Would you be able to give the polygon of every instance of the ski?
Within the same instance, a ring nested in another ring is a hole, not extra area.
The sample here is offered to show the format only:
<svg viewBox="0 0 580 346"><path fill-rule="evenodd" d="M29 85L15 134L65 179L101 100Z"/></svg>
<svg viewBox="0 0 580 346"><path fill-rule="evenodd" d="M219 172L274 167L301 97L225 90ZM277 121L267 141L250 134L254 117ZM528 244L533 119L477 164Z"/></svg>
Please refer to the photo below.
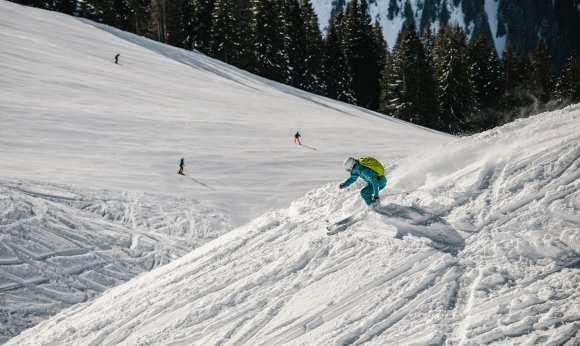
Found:
<svg viewBox="0 0 580 346"><path fill-rule="evenodd" d="M361 220L365 213L356 213L352 215L332 224L328 226L327 227L327 235L335 235L346 230L352 225L356 223Z"/></svg>

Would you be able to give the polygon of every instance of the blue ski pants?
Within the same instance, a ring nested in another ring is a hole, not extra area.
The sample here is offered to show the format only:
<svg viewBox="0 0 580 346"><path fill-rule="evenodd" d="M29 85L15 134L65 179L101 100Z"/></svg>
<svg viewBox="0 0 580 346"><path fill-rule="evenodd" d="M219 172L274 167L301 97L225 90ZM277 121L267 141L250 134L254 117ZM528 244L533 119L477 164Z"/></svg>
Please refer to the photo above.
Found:
<svg viewBox="0 0 580 346"><path fill-rule="evenodd" d="M360 192L361 195L367 205L371 205L372 201L373 193L373 185L369 182ZM387 181L387 180L385 176L383 176L379 181L379 191L386 187Z"/></svg>

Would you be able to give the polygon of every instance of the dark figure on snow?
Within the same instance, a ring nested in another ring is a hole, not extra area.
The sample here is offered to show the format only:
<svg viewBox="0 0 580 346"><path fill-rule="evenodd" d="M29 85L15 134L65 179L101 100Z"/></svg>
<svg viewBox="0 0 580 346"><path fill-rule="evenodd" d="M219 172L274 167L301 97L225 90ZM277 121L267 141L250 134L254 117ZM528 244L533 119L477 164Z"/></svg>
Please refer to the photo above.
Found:
<svg viewBox="0 0 580 346"><path fill-rule="evenodd" d="M367 205L374 205L380 203L379 192L387 185L387 180L384 174L384 169L381 163L373 157L364 157L357 159L350 157L344 161L344 168L352 174L345 182L340 183L339 188L343 189L353 184L361 176L368 184L359 192Z"/></svg>
<svg viewBox="0 0 580 346"><path fill-rule="evenodd" d="M118 64L118 61L120 54L117 54L115 57L115 64Z"/></svg>
<svg viewBox="0 0 580 346"><path fill-rule="evenodd" d="M179 166L180 166L178 173L178 174L185 175L183 171L184 169L184 158L181 158Z"/></svg>
<svg viewBox="0 0 580 346"><path fill-rule="evenodd" d="M300 138L301 136L298 131L297 132L294 137L294 141L295 145L296 143L300 145L301 145Z"/></svg>

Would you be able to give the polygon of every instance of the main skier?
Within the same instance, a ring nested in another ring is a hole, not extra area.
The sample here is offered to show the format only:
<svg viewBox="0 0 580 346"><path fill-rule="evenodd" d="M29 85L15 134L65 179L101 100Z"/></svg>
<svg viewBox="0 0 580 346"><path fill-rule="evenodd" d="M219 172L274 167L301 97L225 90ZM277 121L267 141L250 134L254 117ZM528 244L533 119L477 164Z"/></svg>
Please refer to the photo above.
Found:
<svg viewBox="0 0 580 346"><path fill-rule="evenodd" d="M339 184L339 188L343 189L351 185L361 176L368 184L359 192L367 205L375 205L380 202L379 193L387 184L387 180L384 174L384 169L381 163L373 157L364 157L357 159L350 157L344 161L344 168L351 173L350 178Z"/></svg>

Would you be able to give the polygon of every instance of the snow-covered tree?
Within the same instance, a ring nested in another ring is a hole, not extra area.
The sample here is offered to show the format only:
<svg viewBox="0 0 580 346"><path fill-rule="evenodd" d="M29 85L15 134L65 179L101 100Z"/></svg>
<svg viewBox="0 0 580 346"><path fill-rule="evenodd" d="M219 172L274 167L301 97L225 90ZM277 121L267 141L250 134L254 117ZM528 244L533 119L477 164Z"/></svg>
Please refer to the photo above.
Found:
<svg viewBox="0 0 580 346"><path fill-rule="evenodd" d="M432 69L428 62L424 47L416 29L415 22L410 22L408 30L399 34L389 63L383 73L384 77L382 97L381 110L404 120L433 125L434 121L432 118L437 112L435 100L435 92Z"/></svg>
<svg viewBox="0 0 580 346"><path fill-rule="evenodd" d="M567 102L576 103L580 102L580 58L577 53L573 53L573 55L569 58L568 62L564 68L556 87L556 96L561 100Z"/></svg>
<svg viewBox="0 0 580 346"><path fill-rule="evenodd" d="M541 38L535 51L531 53L530 57L531 67L531 81L530 79L533 94L543 102L548 102L551 98L555 84L554 79L550 70L550 52L546 42Z"/></svg>
<svg viewBox="0 0 580 346"><path fill-rule="evenodd" d="M311 4L310 0L289 0L287 4L287 30L288 40L289 68L289 77L288 84L292 85L305 90L317 93L322 92L322 83L320 75L322 71L322 54L323 44L317 16Z"/></svg>
<svg viewBox="0 0 580 346"><path fill-rule="evenodd" d="M502 80L503 84L502 91L505 93L513 92L519 84L520 80L518 70L518 60L511 46L510 42L507 42L504 49L502 59Z"/></svg>
<svg viewBox="0 0 580 346"><path fill-rule="evenodd" d="M473 89L473 74L472 67L469 62L467 51L467 37L465 31L459 27L449 27L443 24L439 29L433 49L434 74L439 104L439 115L438 128L451 133L458 133L467 129L466 119L470 117L475 110L476 101Z"/></svg>
<svg viewBox="0 0 580 346"><path fill-rule="evenodd" d="M501 77L500 62L494 47L492 47L486 35L480 34L472 43L469 48L469 58L472 65L474 92L479 111L471 121L474 129L481 130L490 128L497 125L497 120L494 115L502 96L501 89Z"/></svg>
<svg viewBox="0 0 580 346"><path fill-rule="evenodd" d="M320 75L322 68L322 49L323 47L322 38L319 26L318 18L313 8L310 0L301 0L300 7L300 12L303 19L305 36L303 38L304 59L303 63L305 68L303 80L300 86L302 89L318 93L322 91L322 84Z"/></svg>
<svg viewBox="0 0 580 346"><path fill-rule="evenodd" d="M252 26L254 18L253 8L251 0L216 0L213 16L212 35L210 52L211 56L238 67L246 69L250 69L254 66L253 43L254 34Z"/></svg>
<svg viewBox="0 0 580 346"><path fill-rule="evenodd" d="M353 0L348 5L346 11L343 28L343 45L352 80L351 86L358 104L369 109L378 109L379 105L380 91L380 66L379 57L375 55L376 50L374 46L376 42L373 36L373 29L367 0Z"/></svg>
<svg viewBox="0 0 580 346"><path fill-rule="evenodd" d="M288 67L290 63L287 49L288 45L288 37L286 33L286 22L284 14L285 3L281 0L255 0L255 7L256 18L255 27L255 37L254 48L256 60L255 70L260 75L266 78L280 82L287 82L289 74Z"/></svg>
<svg viewBox="0 0 580 346"><path fill-rule="evenodd" d="M191 25L192 27L192 44L194 48L202 52L206 53L210 52L211 34L213 19L212 13L213 14L216 0L194 0L194 14Z"/></svg>
<svg viewBox="0 0 580 346"><path fill-rule="evenodd" d="M349 68L343 48L342 28L344 17L343 11L339 11L335 16L330 18L327 35L324 41L323 56L322 78L325 95L331 98L351 103L356 103L351 88L351 77L348 68Z"/></svg>

